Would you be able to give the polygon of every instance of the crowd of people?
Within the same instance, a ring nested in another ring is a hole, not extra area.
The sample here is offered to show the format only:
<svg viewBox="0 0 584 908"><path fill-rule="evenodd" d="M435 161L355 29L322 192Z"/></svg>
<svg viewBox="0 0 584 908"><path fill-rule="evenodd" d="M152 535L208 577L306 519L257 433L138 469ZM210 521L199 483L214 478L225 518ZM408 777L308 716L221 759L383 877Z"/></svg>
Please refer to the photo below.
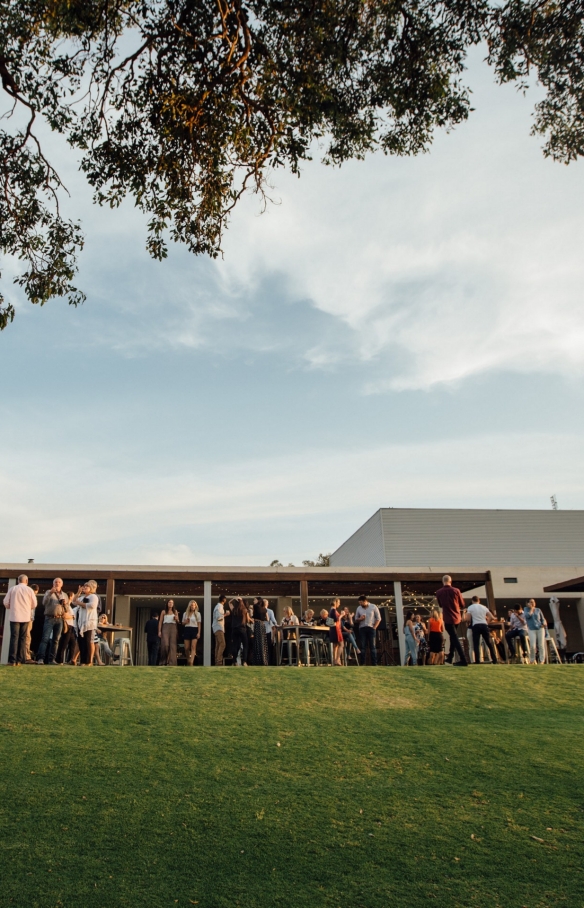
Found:
<svg viewBox="0 0 584 908"><path fill-rule="evenodd" d="M103 636L98 627L100 622L107 622L106 615L99 617L100 599L96 594L97 582L92 580L78 587L77 592L64 592L62 578L55 578L52 587L43 594L42 624L37 626L40 632L35 642L33 629L38 603L39 587L35 584L29 586L27 575L21 574L16 585L9 589L4 599L4 605L10 616L10 637L8 663L14 665L33 662L53 664L64 663L91 665L102 660L95 647ZM109 647L104 639L104 649Z"/></svg>
<svg viewBox="0 0 584 908"><path fill-rule="evenodd" d="M288 605L279 623L267 599L256 597L251 602L239 597L228 599L222 594L213 610L212 629L215 640L215 665L266 665L280 662L276 649L279 641L287 640L296 642L296 659L300 658L301 627L318 629L330 645L325 651L325 660L336 666L345 665L350 652L360 664L378 665L377 639L381 616L379 608L364 595L360 596L354 613L337 598L317 615L309 607L300 619ZM509 611L507 629L475 595L468 606L449 575L444 575L442 587L434 594L438 605L431 609L427 622L419 611L409 610L404 617L405 662L410 665L443 664L468 665L470 661L481 662L485 653L493 664L507 660L505 641L509 653L521 662L547 662L548 625L534 599ZM76 593L63 591L63 579L57 578L43 596L41 620L35 623L39 592L38 585L29 585L27 575L20 575L17 584L10 589L3 600L10 617L9 664L33 663L94 665L110 663L114 657L106 636L108 626L94 579L80 586ZM201 637L202 617L196 599L190 600L182 616L171 598L160 612L154 612L145 626L149 665L177 665L180 640L187 666L196 665L198 644ZM467 622L468 659L459 632L462 622ZM445 655L445 639L450 642Z"/></svg>

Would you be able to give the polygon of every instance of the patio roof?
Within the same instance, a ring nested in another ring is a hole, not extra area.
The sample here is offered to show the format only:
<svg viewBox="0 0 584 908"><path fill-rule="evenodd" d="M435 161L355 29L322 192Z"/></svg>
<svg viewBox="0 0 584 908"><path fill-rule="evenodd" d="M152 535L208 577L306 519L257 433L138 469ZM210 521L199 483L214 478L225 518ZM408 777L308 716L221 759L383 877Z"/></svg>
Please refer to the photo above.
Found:
<svg viewBox="0 0 584 908"><path fill-rule="evenodd" d="M544 587L544 592L548 593L555 592L561 592L565 593L576 592L584 592L584 577L578 577Z"/></svg>

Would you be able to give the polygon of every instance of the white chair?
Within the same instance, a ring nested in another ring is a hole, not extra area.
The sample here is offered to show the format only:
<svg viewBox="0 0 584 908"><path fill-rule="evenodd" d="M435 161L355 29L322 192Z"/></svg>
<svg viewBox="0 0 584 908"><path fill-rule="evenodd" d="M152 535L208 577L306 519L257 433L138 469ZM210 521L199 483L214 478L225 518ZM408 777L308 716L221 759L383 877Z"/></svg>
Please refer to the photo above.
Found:
<svg viewBox="0 0 584 908"><path fill-rule="evenodd" d="M133 661L131 647L131 639L127 637L119 637L114 639L112 664L123 666L128 665L133 666Z"/></svg>

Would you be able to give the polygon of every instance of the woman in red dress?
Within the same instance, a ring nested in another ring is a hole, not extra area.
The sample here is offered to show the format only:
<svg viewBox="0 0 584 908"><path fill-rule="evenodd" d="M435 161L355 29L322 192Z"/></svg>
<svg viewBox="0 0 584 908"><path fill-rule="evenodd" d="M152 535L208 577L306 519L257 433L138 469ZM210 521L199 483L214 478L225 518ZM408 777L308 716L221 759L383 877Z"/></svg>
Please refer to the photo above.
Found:
<svg viewBox="0 0 584 908"><path fill-rule="evenodd" d="M333 665L342 666L343 664L341 659L344 643L341 627L340 600L336 599L332 602L328 617L329 631L329 638L333 646Z"/></svg>

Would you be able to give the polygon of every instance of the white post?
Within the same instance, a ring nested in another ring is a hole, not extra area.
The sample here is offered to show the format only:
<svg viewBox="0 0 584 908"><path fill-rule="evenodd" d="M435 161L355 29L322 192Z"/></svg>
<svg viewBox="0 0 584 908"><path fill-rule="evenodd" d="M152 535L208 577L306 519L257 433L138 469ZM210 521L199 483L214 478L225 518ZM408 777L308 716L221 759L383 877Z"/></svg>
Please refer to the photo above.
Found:
<svg viewBox="0 0 584 908"><path fill-rule="evenodd" d="M5 615L2 645L0 657L0 664L6 665L8 662L10 635L10 611L6 610ZM8 590L17 584L16 578L8 580Z"/></svg>
<svg viewBox="0 0 584 908"><path fill-rule="evenodd" d="M204 666L208 667L211 666L212 622L212 581L204 581L203 627L204 648Z"/></svg>
<svg viewBox="0 0 584 908"><path fill-rule="evenodd" d="M401 582L397 581L394 581L394 591L399 647L400 657L400 665L405 665L405 646L404 623L403 604Z"/></svg>

